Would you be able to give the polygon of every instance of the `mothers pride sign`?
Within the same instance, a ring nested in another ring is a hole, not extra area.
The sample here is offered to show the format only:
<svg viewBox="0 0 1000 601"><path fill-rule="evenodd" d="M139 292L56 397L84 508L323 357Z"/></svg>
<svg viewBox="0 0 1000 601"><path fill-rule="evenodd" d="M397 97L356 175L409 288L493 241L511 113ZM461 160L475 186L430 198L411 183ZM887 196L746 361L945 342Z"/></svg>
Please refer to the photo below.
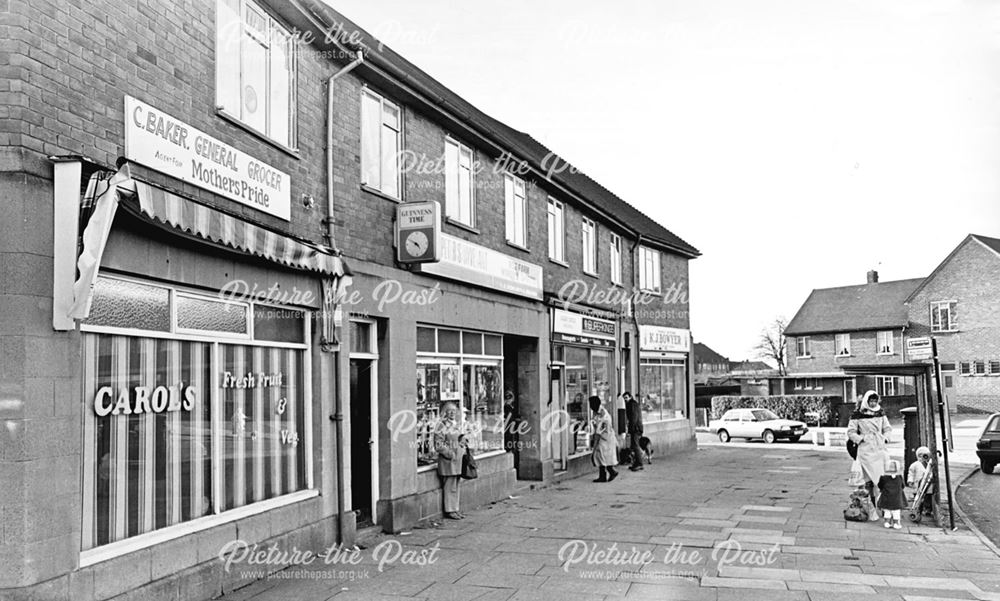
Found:
<svg viewBox="0 0 1000 601"><path fill-rule="evenodd" d="M286 220L290 220L290 178L287 174L132 97L125 96L125 150L126 158L253 208Z"/></svg>

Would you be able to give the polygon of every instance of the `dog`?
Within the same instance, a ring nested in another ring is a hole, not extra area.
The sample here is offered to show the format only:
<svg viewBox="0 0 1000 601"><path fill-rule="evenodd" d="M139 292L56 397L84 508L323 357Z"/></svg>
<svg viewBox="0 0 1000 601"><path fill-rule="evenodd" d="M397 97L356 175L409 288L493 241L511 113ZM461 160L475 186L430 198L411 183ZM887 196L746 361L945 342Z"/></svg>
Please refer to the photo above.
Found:
<svg viewBox="0 0 1000 601"><path fill-rule="evenodd" d="M647 464L651 464L654 453L654 449L652 445L651 441L648 437L642 436L639 440L639 447L644 459Z"/></svg>

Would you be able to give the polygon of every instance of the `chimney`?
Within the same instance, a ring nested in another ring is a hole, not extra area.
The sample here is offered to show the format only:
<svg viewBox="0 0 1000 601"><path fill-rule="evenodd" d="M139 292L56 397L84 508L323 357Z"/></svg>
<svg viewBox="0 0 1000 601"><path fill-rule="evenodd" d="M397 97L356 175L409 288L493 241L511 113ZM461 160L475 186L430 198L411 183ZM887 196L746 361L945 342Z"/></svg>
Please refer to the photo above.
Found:
<svg viewBox="0 0 1000 601"><path fill-rule="evenodd" d="M879 279L878 278L878 272L875 270L871 270L867 272L867 283L869 284L878 283Z"/></svg>

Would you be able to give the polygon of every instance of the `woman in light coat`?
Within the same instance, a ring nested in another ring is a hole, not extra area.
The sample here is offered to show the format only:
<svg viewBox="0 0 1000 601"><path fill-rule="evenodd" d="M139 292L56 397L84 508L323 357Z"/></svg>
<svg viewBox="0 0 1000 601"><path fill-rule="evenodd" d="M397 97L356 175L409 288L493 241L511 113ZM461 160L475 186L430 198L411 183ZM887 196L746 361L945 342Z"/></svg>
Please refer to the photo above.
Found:
<svg viewBox="0 0 1000 601"><path fill-rule="evenodd" d="M599 470L599 477L593 482L610 482L617 477L618 473L614 466L617 465L617 444L610 414L602 405L601 398L592 395L588 400L591 411L595 414L593 418L593 428L594 434L592 459Z"/></svg>
<svg viewBox="0 0 1000 601"><path fill-rule="evenodd" d="M871 521L879 520L876 510L875 485L884 473L885 465L889 458L887 447L887 438L893 429L879 404L879 396L875 391L869 390L864 395L858 407L852 415L847 428L848 438L858 446L857 457L872 504Z"/></svg>
<svg viewBox="0 0 1000 601"><path fill-rule="evenodd" d="M460 499L459 487L461 478L463 456L465 452L466 440L459 427L455 417L457 410L456 404L448 402L442 406L441 419L437 425L434 435L434 446L438 456L437 470L442 482L442 489L444 517L448 519L464 519L463 515L459 513Z"/></svg>

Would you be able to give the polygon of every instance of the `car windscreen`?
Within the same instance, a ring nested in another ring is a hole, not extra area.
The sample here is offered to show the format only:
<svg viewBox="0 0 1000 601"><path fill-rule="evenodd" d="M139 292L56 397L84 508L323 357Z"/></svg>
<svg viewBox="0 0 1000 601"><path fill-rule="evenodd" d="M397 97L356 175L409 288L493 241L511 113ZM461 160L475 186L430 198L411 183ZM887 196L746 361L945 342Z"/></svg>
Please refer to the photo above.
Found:
<svg viewBox="0 0 1000 601"><path fill-rule="evenodd" d="M777 415L772 412L768 410L754 410L752 413L754 417L757 421L765 421L781 419Z"/></svg>
<svg viewBox="0 0 1000 601"><path fill-rule="evenodd" d="M995 416L987 426L983 432L1000 433L1000 416Z"/></svg>

